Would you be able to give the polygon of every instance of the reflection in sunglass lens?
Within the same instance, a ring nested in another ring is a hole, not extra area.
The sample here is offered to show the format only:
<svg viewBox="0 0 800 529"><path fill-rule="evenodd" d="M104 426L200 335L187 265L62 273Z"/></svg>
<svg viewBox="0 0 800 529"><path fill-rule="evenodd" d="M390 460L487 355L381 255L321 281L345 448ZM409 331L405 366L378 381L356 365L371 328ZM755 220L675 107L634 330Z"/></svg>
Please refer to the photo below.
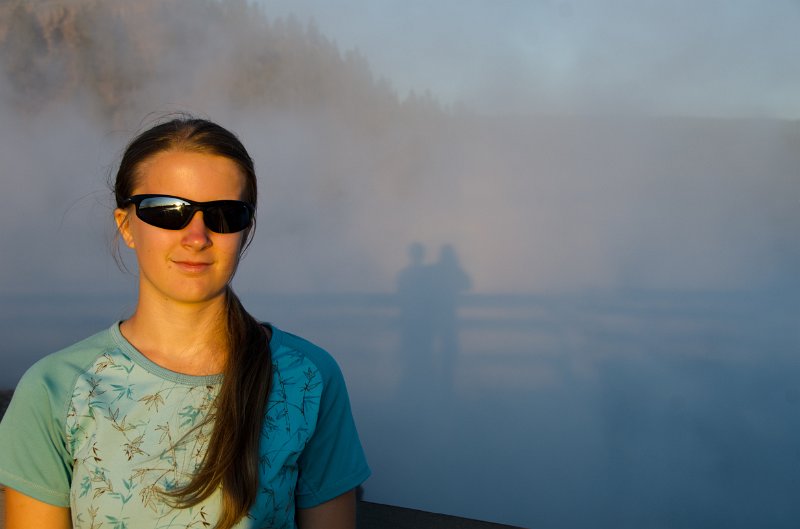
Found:
<svg viewBox="0 0 800 529"><path fill-rule="evenodd" d="M181 229L191 219L188 217L194 213L194 209L188 203L174 199L169 199L165 197L158 197L156 198L148 198L141 201L137 209L138 216L144 221L161 228L174 230Z"/></svg>

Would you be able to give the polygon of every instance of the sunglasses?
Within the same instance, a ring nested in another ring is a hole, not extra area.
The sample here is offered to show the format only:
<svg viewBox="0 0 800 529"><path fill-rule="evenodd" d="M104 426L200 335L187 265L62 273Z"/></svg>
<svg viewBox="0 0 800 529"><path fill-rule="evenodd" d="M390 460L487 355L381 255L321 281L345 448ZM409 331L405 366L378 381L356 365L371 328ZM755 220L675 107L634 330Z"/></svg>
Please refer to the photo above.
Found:
<svg viewBox="0 0 800 529"><path fill-rule="evenodd" d="M124 201L124 205L134 204L137 217L146 223L159 228L170 230L180 230L188 225L197 211L202 211L205 225L209 230L218 233L235 233L246 229L251 225L255 211L254 206L244 201L232 200L220 200L204 202L197 202L175 196L147 194L133 195Z"/></svg>

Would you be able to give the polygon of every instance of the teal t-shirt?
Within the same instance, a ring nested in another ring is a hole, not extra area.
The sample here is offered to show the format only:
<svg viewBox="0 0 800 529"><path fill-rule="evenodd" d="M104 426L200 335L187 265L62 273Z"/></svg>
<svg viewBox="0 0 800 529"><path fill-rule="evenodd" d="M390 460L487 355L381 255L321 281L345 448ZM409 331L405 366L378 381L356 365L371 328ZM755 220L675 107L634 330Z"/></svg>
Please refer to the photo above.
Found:
<svg viewBox="0 0 800 529"><path fill-rule="evenodd" d="M221 491L190 509L173 509L164 502L159 491L187 482L202 460L212 426L197 427L212 407L221 382L221 376L190 376L169 371L148 360L122 336L117 323L107 330L36 362L23 376L0 426L0 483L46 503L70 507L74 529L96 527L165 529L213 526L220 509ZM295 528L295 507L306 508L321 504L361 484L370 474L353 420L345 384L337 364L325 351L302 339L273 327L271 342L273 379L261 440L259 492L252 509L236 528Z"/></svg>

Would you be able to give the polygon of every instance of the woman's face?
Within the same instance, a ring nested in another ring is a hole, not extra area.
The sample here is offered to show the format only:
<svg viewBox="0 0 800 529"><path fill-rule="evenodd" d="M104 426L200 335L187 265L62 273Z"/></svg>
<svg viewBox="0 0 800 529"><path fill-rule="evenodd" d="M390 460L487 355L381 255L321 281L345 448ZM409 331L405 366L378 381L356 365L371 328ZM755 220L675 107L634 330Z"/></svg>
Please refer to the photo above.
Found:
<svg viewBox="0 0 800 529"><path fill-rule="evenodd" d="M137 218L133 205L125 209L115 209L115 218L124 242L135 251L139 267L140 300L146 297L184 304L204 303L215 299L222 295L236 268L245 232L222 234L210 231L203 222L203 211L198 211L187 226L180 230L167 230L150 225ZM166 151L158 154L142 163L138 169L138 180L132 194L159 194L175 196L201 202L216 200L241 200L246 179L235 163L228 158L202 153L179 151Z"/></svg>

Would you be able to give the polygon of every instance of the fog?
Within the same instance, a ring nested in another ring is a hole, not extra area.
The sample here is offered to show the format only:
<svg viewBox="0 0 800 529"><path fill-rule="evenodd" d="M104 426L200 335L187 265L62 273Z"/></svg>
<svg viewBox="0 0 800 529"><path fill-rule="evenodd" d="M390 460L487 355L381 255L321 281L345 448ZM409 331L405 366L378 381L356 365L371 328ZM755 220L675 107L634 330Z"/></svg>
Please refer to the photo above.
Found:
<svg viewBox="0 0 800 529"><path fill-rule="evenodd" d="M259 0L272 14L311 17L322 30L345 48L357 47L368 52L375 71L388 76L401 93L429 89L447 103L459 102L488 111L514 113L536 111L585 114L633 112L675 115L797 117L800 107L795 94L800 75L794 64L800 45L794 34L800 11L797 1L783 0L761 3L748 0L659 1L611 0L491 0L384 1L366 4L358 0Z"/></svg>
<svg viewBox="0 0 800 529"><path fill-rule="evenodd" d="M800 286L800 133L795 35L800 9L794 2L631 3L529 2L354 3L280 2L143 1L133 8L120 1L24 2L0 1L0 226L0 336L3 342L0 387L13 387L30 363L130 315L135 305L135 258L123 251L129 274L113 261L112 202L107 182L128 139L165 112L185 110L209 117L236 131L255 158L260 188L257 231L233 285L255 316L317 342L334 354L345 374L354 411L373 475L363 486L368 500L528 527L790 527L796 524L800 429L798 405Z"/></svg>

